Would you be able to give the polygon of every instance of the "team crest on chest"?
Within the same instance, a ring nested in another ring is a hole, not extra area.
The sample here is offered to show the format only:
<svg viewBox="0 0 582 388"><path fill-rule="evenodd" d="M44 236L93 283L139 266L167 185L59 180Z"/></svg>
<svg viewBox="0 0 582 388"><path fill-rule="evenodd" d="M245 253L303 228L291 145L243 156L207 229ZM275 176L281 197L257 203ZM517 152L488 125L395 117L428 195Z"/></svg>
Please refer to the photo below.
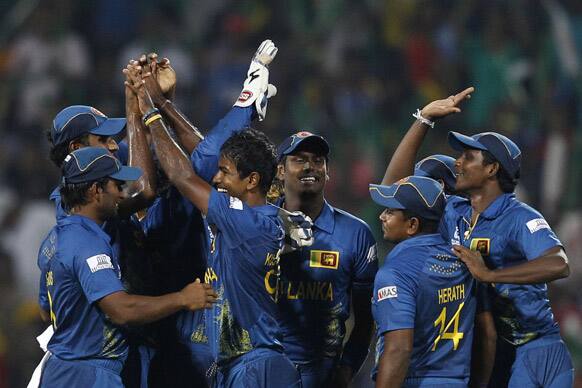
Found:
<svg viewBox="0 0 582 388"><path fill-rule="evenodd" d="M337 269L339 265L339 260L340 254L336 251L332 251L310 250L310 267L317 268Z"/></svg>
<svg viewBox="0 0 582 388"><path fill-rule="evenodd" d="M471 250L480 252L482 256L489 256L490 252L490 239L488 238L473 238L471 241L470 248Z"/></svg>

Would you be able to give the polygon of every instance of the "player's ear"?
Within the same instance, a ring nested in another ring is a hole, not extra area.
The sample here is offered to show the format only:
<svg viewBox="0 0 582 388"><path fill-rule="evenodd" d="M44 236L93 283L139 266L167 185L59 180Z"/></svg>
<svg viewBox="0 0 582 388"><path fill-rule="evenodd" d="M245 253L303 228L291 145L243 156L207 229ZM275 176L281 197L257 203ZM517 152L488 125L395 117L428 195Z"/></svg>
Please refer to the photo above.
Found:
<svg viewBox="0 0 582 388"><path fill-rule="evenodd" d="M83 144L75 140L73 140L69 142L68 148L68 152L70 153L81 148L82 148Z"/></svg>
<svg viewBox="0 0 582 388"><path fill-rule="evenodd" d="M246 187L247 191L251 191L259 187L260 181L261 178L259 173L257 172L251 172L245 179L247 180L247 184Z"/></svg>
<svg viewBox="0 0 582 388"><path fill-rule="evenodd" d="M410 217L408 220L408 225L407 232L410 237L414 236L420 232L420 222L419 218L415 217Z"/></svg>
<svg viewBox="0 0 582 388"><path fill-rule="evenodd" d="M284 162L282 162L277 165L277 171L276 178L282 181L283 180L284 180L285 169Z"/></svg>
<svg viewBox="0 0 582 388"><path fill-rule="evenodd" d="M499 162L495 162L488 165L488 171L489 176L493 177L496 176L496 175L499 170L500 166Z"/></svg>
<svg viewBox="0 0 582 388"><path fill-rule="evenodd" d="M93 200L98 198L98 194L100 193L100 189L97 183L98 182L93 182L93 184L87 189L86 196L87 202L92 202Z"/></svg>

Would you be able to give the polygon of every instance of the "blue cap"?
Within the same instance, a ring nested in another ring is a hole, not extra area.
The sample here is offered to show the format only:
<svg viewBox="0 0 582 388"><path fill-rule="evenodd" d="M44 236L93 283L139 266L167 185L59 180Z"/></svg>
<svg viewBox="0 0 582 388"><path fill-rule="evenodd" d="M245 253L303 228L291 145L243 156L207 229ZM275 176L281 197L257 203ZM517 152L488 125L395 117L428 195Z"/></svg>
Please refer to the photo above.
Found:
<svg viewBox="0 0 582 388"><path fill-rule="evenodd" d="M63 182L66 184L75 184L95 181L105 177L109 177L121 181L135 181L143 174L139 168L122 166L120 162L104 148L98 147L84 147L71 153L65 158L62 169L63 175Z"/></svg>
<svg viewBox="0 0 582 388"><path fill-rule="evenodd" d="M320 154L327 157L329 155L330 149L329 145L325 139L321 136L317 135L307 131L302 131L292 135L288 137L277 147L277 152L278 158L280 161L283 157L292 153L297 149L300 144L306 144L311 143L321 151Z"/></svg>
<svg viewBox="0 0 582 388"><path fill-rule="evenodd" d="M424 158L415 165L414 174L416 176L422 176L431 178L437 180L442 180L445 185L446 191L450 192L454 191L456 182L455 165L455 159L446 155L437 154Z"/></svg>
<svg viewBox="0 0 582 388"><path fill-rule="evenodd" d="M462 151L467 148L470 148L487 151L493 155L500 164L509 174L513 179L519 176L521 157L521 151L515 143L505 136L494 132L487 132L476 134L472 136L468 136L452 131L448 135L448 141L452 148L458 151Z"/></svg>
<svg viewBox="0 0 582 388"><path fill-rule="evenodd" d="M109 118L93 107L81 105L74 105L63 109L56 115L53 121L53 126L51 130L51 136L53 145L57 145L69 142L87 133L102 136L111 136L119 134L126 126L126 118Z"/></svg>
<svg viewBox="0 0 582 388"><path fill-rule="evenodd" d="M430 220L440 220L444 210L446 202L442 186L436 181L430 178L417 176L408 176L389 186L370 184L369 188L370 194L374 202L384 207L394 209L407 210L422 218Z"/></svg>

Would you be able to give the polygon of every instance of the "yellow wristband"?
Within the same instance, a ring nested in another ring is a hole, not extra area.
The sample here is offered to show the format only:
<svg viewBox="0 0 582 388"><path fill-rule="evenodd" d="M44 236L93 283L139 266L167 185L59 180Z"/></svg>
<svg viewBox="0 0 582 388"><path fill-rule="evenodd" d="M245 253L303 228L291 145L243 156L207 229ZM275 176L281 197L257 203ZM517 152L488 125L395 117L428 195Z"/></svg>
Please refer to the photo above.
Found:
<svg viewBox="0 0 582 388"><path fill-rule="evenodd" d="M163 117L159 114L155 114L155 115L149 118L145 121L145 125L148 126L155 121L162 118Z"/></svg>

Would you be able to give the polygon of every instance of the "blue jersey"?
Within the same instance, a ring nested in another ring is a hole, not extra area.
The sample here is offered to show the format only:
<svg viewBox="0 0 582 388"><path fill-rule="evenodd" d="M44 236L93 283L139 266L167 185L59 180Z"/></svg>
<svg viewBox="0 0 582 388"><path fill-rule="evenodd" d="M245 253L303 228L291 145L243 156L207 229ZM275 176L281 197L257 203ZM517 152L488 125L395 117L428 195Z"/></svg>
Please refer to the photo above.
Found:
<svg viewBox="0 0 582 388"><path fill-rule="evenodd" d="M271 205L249 207L238 199L212 189L210 197L206 221L209 226L210 246L205 282L211 284L219 296L217 303L210 309L205 311L204 319L208 338L213 357L221 365L256 348L264 347L282 350L281 333L276 318L276 305L274 301L274 291L265 280L269 275L276 276L278 264L278 252L284 242L284 232L278 216L278 208Z"/></svg>
<svg viewBox="0 0 582 388"><path fill-rule="evenodd" d="M46 263L44 277L51 318L55 332L49 343L48 348L54 355L65 360L88 359L125 361L128 349L125 337L120 328L109 321L103 312L98 308L97 303L101 298L124 289L120 279L120 271L117 259L113 252L109 243L110 239L96 223L86 217L72 215L60 220L55 228L56 232L55 250L51 259Z"/></svg>
<svg viewBox="0 0 582 388"><path fill-rule="evenodd" d="M321 213L314 221L313 231L314 239L313 245L285 255L281 256L281 278L278 284L277 294L280 322L284 334L283 341L286 353L293 362L305 362L326 357L336 358L341 354L345 331L345 322L349 316L352 289L357 288L369 290L371 294L374 276L378 267L375 241L368 225L361 220L341 210L334 208L325 202ZM267 279L271 288L277 286L275 277L271 277Z"/></svg>
<svg viewBox="0 0 582 388"><path fill-rule="evenodd" d="M455 244L461 244L471 249L480 251L489 267L495 269L517 265L539 257L546 251L554 247L562 245L548 224L540 213L516 199L514 194L503 194L494 200L484 212L479 215L475 225L471 228L471 207L470 200L458 197L449 197L443 218L446 236ZM540 336L559 333L559 328L553 317L548 298L546 284L517 285L511 284L493 284L493 294L492 309L499 337L515 345L520 345Z"/></svg>
<svg viewBox="0 0 582 388"><path fill-rule="evenodd" d="M470 373L470 364L474 319L477 307L476 282L466 268L451 252L450 246L445 242L440 234L430 234L413 237L396 245L386 258L385 262L376 275L372 303L372 311L377 326L378 342L376 348L376 366L373 372L374 379L377 372L378 363L384 349L384 334L390 331L404 329L414 329L413 349L406 378L421 378L436 377L466 379Z"/></svg>

